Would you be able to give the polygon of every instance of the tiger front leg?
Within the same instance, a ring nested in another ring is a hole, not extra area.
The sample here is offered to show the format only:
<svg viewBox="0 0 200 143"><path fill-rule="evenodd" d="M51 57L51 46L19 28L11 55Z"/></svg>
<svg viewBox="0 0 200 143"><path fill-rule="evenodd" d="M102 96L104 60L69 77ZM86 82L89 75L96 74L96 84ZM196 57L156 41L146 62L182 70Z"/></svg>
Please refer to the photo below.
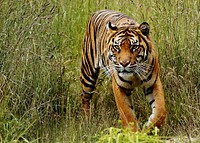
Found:
<svg viewBox="0 0 200 143"><path fill-rule="evenodd" d="M115 99L116 103L119 113L121 119L124 126L125 127L131 127L133 132L137 132L141 130L140 129L138 125L136 117L132 108L131 102L130 102L129 98L130 94L129 97L124 90L125 89L123 89L117 85L115 78L113 76L112 81L112 85Z"/></svg>
<svg viewBox="0 0 200 143"><path fill-rule="evenodd" d="M153 85L149 87L145 87L144 90L146 97L149 102L152 109L152 113L149 118L147 123L145 129L149 129L155 126L159 128L162 126L166 117L166 110L164 98L164 94L162 84L160 80L160 77L158 76L156 81Z"/></svg>

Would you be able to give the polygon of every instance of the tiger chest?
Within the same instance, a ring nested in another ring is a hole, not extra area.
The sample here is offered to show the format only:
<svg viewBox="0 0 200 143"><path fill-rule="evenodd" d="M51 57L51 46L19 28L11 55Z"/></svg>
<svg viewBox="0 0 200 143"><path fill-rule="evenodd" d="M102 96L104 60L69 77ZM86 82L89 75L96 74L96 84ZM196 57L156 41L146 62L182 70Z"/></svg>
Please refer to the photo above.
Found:
<svg viewBox="0 0 200 143"><path fill-rule="evenodd" d="M115 79L117 84L121 87L128 89L133 89L133 88L141 85L141 80L134 74L126 74L128 75L124 74L123 75L117 74L115 74L111 77Z"/></svg>

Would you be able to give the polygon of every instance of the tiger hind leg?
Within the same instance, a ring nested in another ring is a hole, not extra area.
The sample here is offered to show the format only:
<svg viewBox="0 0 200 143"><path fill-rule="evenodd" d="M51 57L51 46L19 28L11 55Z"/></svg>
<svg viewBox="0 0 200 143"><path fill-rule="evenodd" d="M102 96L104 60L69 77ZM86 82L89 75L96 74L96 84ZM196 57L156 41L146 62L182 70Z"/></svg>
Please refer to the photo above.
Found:
<svg viewBox="0 0 200 143"><path fill-rule="evenodd" d="M92 93L87 93L83 91L81 95L82 101L82 108L86 115L89 115L90 113L90 101L92 97Z"/></svg>
<svg viewBox="0 0 200 143"><path fill-rule="evenodd" d="M86 69L82 68L84 67L82 64L81 71L81 75L80 79L81 77L82 92L81 96L82 102L82 108L86 115L89 115L91 110L90 109L90 101L92 97L93 93L93 91L95 88L96 81L98 77L99 71L99 67L98 69L96 68L88 70L90 68Z"/></svg>

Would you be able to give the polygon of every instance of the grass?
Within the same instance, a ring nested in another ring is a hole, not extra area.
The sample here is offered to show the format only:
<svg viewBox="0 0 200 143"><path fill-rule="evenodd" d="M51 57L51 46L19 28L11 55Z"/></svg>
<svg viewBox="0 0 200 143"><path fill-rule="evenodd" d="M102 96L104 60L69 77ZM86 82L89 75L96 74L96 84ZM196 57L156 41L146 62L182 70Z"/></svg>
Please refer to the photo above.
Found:
<svg viewBox="0 0 200 143"><path fill-rule="evenodd" d="M88 17L95 11L101 9L110 9L120 11L134 18L139 22L147 21L151 27L151 34L158 52L161 70L161 77L165 92L165 96L167 108L167 119L158 136L169 137L179 136L194 137L199 137L200 123L200 74L199 17L199 2L196 0L184 0L179 1L175 0L162 1L154 0L131 0L122 2L118 0L114 2L110 0L85 1L77 0L72 1L56 0L49 0L37 1L33 0L13 1L0 0L0 99L0 142L75 142L94 142L114 136L120 135L118 131L125 136L136 136L131 134L126 130L124 131L122 125L118 123L119 116L116 107L111 87L110 80L101 75L98 81L97 86L92 102L93 115L87 118L82 114L80 97L81 91L79 78L80 68L81 46L83 35ZM148 104L146 101L141 89L134 89L132 98L140 124L144 124L151 112ZM141 133L138 138L148 140L149 137ZM156 135L154 141L158 141Z"/></svg>
<svg viewBox="0 0 200 143"><path fill-rule="evenodd" d="M153 136L149 136L145 133L132 133L130 129L129 128L125 129L120 129L112 127L111 128L104 130L98 137L97 135L98 140L97 143L134 143L153 143L164 143L165 141L165 139L163 139L157 135L157 131ZM109 133L104 133L107 132Z"/></svg>

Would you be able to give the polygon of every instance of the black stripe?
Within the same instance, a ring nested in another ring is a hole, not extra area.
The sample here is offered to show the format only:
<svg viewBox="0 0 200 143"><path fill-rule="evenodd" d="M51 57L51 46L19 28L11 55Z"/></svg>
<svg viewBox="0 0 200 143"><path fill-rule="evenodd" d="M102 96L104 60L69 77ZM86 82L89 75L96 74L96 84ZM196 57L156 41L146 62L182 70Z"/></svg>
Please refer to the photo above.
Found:
<svg viewBox="0 0 200 143"><path fill-rule="evenodd" d="M116 16L119 17L114 20L117 22L126 16L119 14Z"/></svg>
<svg viewBox="0 0 200 143"><path fill-rule="evenodd" d="M131 85L133 83L130 81L128 81L118 75L119 79L123 82L125 82Z"/></svg>
<svg viewBox="0 0 200 143"><path fill-rule="evenodd" d="M87 73L91 72L88 70L89 68L88 69L84 59L82 59L81 69L82 67L84 69L86 73Z"/></svg>
<svg viewBox="0 0 200 143"><path fill-rule="evenodd" d="M131 96L131 92L126 92L126 96Z"/></svg>
<svg viewBox="0 0 200 143"><path fill-rule="evenodd" d="M92 47L92 44L90 44L90 56L91 60L89 60L93 63L91 64L94 65L94 51L93 53L94 48L95 48L97 47ZM92 42L91 40L90 42ZM95 39L94 40L95 42Z"/></svg>
<svg viewBox="0 0 200 143"><path fill-rule="evenodd" d="M91 66L95 65L94 64L94 57L93 48L96 48L91 46L93 45L92 41L93 42L91 37L89 41L87 42L89 42L88 49L88 53L87 51L85 57L86 55L87 59Z"/></svg>
<svg viewBox="0 0 200 143"><path fill-rule="evenodd" d="M157 73L156 78L153 84L153 85L146 89L144 87L144 92L146 96L153 93L153 89L154 85L155 84L157 80L158 75Z"/></svg>
<svg viewBox="0 0 200 143"><path fill-rule="evenodd" d="M145 43L147 47L146 54L147 52L146 58L145 56L144 61L146 61L148 57L149 47L148 42L145 40L147 39L145 39L141 36L139 36L139 42L140 42L143 40ZM142 40L141 39L142 37Z"/></svg>
<svg viewBox="0 0 200 143"><path fill-rule="evenodd" d="M145 52L146 54L144 58L144 60L145 62L148 58L148 50L145 50L144 54Z"/></svg>
<svg viewBox="0 0 200 143"><path fill-rule="evenodd" d="M93 92L87 92L83 90L82 91L84 94L93 95Z"/></svg>
<svg viewBox="0 0 200 143"><path fill-rule="evenodd" d="M155 99L153 99L153 100L149 102L150 106L155 102Z"/></svg>
<svg viewBox="0 0 200 143"><path fill-rule="evenodd" d="M151 64L152 67L153 65L153 71L155 66L154 62L154 59L153 57Z"/></svg>
<svg viewBox="0 0 200 143"><path fill-rule="evenodd" d="M145 49L143 45L139 45L141 46L137 49L135 50L141 50L137 52L140 53L142 49L143 53L145 53ZM142 55L138 55L137 57L141 56L142 58L143 63L145 60L146 62L147 56L145 57L144 55L140 56Z"/></svg>
<svg viewBox="0 0 200 143"><path fill-rule="evenodd" d="M108 57L112 62L112 59L113 55L109 54Z"/></svg>
<svg viewBox="0 0 200 143"><path fill-rule="evenodd" d="M95 71L93 67L94 67L93 62L91 65L91 63L88 56L83 56L85 57L84 62L85 62L85 66L84 67L86 68L83 68L88 70L86 71L89 71L91 75L95 75Z"/></svg>
<svg viewBox="0 0 200 143"><path fill-rule="evenodd" d="M154 62L154 57L151 64L152 67L153 65L153 69L152 69L150 74L147 78L142 81L142 82L146 82L150 80L151 80L154 70L155 67Z"/></svg>
<svg viewBox="0 0 200 143"><path fill-rule="evenodd" d="M101 68L94 68L94 71L91 77L95 80L95 84L96 83L96 79L97 80L100 69Z"/></svg>
<svg viewBox="0 0 200 143"><path fill-rule="evenodd" d="M144 54L144 58L143 61L146 61L148 58L148 49L149 49L147 44L147 48L146 50L142 44L141 46L143 49ZM146 52L146 56L145 54Z"/></svg>
<svg viewBox="0 0 200 143"><path fill-rule="evenodd" d="M81 78L81 83L86 87L93 89L95 88L95 85L91 85L87 83Z"/></svg>
<svg viewBox="0 0 200 143"><path fill-rule="evenodd" d="M153 93L153 87L155 86L152 86L146 89L144 89L144 92L146 96Z"/></svg>
<svg viewBox="0 0 200 143"><path fill-rule="evenodd" d="M83 53L83 57L85 57L81 60L84 60L81 62L85 64L85 70L86 68L89 72L93 72L91 71L92 67L91 69L92 66L89 59L90 54L88 54L88 48L86 47L87 45L85 47L86 51Z"/></svg>
<svg viewBox="0 0 200 143"><path fill-rule="evenodd" d="M129 34L129 33L126 32L129 30L123 30L125 31L120 31L122 32L118 33L119 37L118 35L119 38L124 38L126 36L131 36L129 37L134 36L134 33ZM120 34L123 33L123 35Z"/></svg>
<svg viewBox="0 0 200 143"><path fill-rule="evenodd" d="M143 36L139 36L139 38L142 38L142 39L145 43L147 45L147 51L149 51L149 46L148 43L146 40ZM140 39L141 40L141 39Z"/></svg>
<svg viewBox="0 0 200 143"><path fill-rule="evenodd" d="M119 32L117 32L112 35L110 39L107 39L110 41L111 38L118 36L122 34L125 34L126 32L126 30L123 30L118 33Z"/></svg>
<svg viewBox="0 0 200 143"><path fill-rule="evenodd" d="M85 99L83 100L88 100L89 101L92 97L93 93L91 92L89 93L83 90L82 89L82 93L81 96Z"/></svg>
<svg viewBox="0 0 200 143"><path fill-rule="evenodd" d="M82 59L82 66L84 70L85 70L87 74L92 75L94 72L92 68L93 67L88 60L89 59L85 59L88 57L84 57L86 58Z"/></svg>
<svg viewBox="0 0 200 143"><path fill-rule="evenodd" d="M143 52L145 49L143 45L138 45L142 48ZM139 50L139 52L140 52L140 51Z"/></svg>
<svg viewBox="0 0 200 143"><path fill-rule="evenodd" d="M141 82L146 82L150 80L151 80L153 74L153 70L150 75L145 79Z"/></svg>
<svg viewBox="0 0 200 143"><path fill-rule="evenodd" d="M95 80L93 77L94 80L91 80L87 74L86 76L85 70L84 72L83 68L81 68L81 72L84 78L89 82L95 85L96 81L95 82L96 78L95 76Z"/></svg>

